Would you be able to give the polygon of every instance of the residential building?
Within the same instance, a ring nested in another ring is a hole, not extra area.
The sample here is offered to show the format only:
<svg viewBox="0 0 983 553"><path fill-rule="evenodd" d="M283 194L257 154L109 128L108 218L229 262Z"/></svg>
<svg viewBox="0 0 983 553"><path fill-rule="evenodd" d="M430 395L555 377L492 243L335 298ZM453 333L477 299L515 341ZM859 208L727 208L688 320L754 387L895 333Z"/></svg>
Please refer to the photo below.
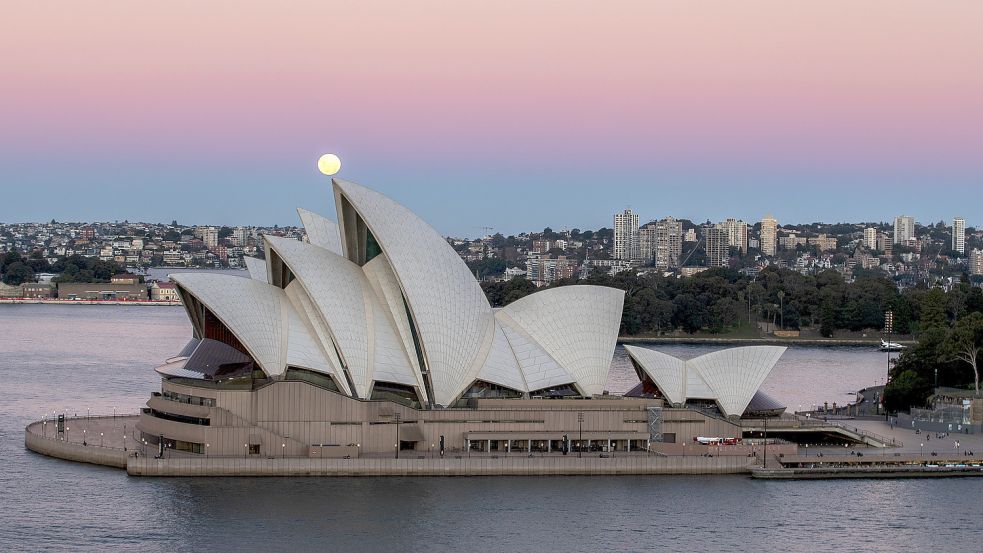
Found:
<svg viewBox="0 0 983 553"><path fill-rule="evenodd" d="M729 258L728 232L718 225L704 227L703 231L705 243L705 249L708 267L721 267L726 266Z"/></svg>
<svg viewBox="0 0 983 553"><path fill-rule="evenodd" d="M966 236L965 225L965 219L958 217L953 220L953 230L951 246L952 250L956 251L961 255L965 255L965 240Z"/></svg>
<svg viewBox="0 0 983 553"><path fill-rule="evenodd" d="M682 223L672 217L667 217L656 222L654 260L656 266L666 268L673 268L678 266L682 250Z"/></svg>
<svg viewBox="0 0 983 553"><path fill-rule="evenodd" d="M194 234L199 237L207 248L212 248L218 245L218 230L214 227L197 227Z"/></svg>
<svg viewBox="0 0 983 553"><path fill-rule="evenodd" d="M748 247L748 226L746 222L730 218L718 225L727 234L728 246L739 248L742 254L747 253Z"/></svg>
<svg viewBox="0 0 983 553"><path fill-rule="evenodd" d="M777 235L778 221L770 214L765 216L761 222L760 239L761 253L766 256L775 256L777 249Z"/></svg>
<svg viewBox="0 0 983 553"><path fill-rule="evenodd" d="M895 218L894 225L894 232L893 243L908 245L915 237L915 221L913 217L904 215L902 215Z"/></svg>
<svg viewBox="0 0 983 553"><path fill-rule="evenodd" d="M868 227L864 229L864 247L870 250L877 250L878 248L877 242L878 238L878 229L874 227Z"/></svg>
<svg viewBox="0 0 983 553"><path fill-rule="evenodd" d="M639 229L638 216L629 208L620 213L614 215L614 240L612 257L616 259L630 260L639 258Z"/></svg>
<svg viewBox="0 0 983 553"><path fill-rule="evenodd" d="M983 250L975 249L970 252L970 273L973 275L983 275Z"/></svg>
<svg viewBox="0 0 983 553"><path fill-rule="evenodd" d="M639 259L646 263L652 262L655 256L657 228L657 222L653 221L639 227Z"/></svg>
<svg viewBox="0 0 983 553"><path fill-rule="evenodd" d="M568 278L572 278L576 271L576 260L565 256L551 256L547 254L530 254L527 259L526 268L526 278L534 283L538 286L546 285L560 279Z"/></svg>
<svg viewBox="0 0 983 553"><path fill-rule="evenodd" d="M830 251L835 251L837 248L837 241L835 237L832 237L825 234L819 234L819 237L809 238L807 243L816 245L818 250L821 252Z"/></svg>
<svg viewBox="0 0 983 553"><path fill-rule="evenodd" d="M180 299L174 284L170 282L154 282L150 289L150 299L153 301L179 301Z"/></svg>

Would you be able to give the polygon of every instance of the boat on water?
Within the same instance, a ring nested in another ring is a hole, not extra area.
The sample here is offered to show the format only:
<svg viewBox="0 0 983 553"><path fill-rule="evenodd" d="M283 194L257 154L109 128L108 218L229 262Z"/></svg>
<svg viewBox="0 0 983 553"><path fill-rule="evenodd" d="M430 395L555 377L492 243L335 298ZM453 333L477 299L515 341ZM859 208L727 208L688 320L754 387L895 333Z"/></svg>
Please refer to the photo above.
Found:
<svg viewBox="0 0 983 553"><path fill-rule="evenodd" d="M887 352L899 352L907 348L905 346L898 343L892 342L888 342L882 339L881 342L880 351Z"/></svg>

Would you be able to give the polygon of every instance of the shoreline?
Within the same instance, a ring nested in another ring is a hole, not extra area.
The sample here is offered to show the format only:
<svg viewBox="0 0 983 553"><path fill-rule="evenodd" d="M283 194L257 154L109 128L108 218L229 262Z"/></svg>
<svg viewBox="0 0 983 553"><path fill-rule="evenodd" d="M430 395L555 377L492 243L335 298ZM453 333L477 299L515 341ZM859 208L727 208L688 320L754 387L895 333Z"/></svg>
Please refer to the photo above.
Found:
<svg viewBox="0 0 983 553"><path fill-rule="evenodd" d="M182 305L180 301L126 300L84 300L54 299L48 298L44 299L24 298L1 298L0 305L117 305L121 306L125 305L155 307L162 306L169 307Z"/></svg>
<svg viewBox="0 0 983 553"><path fill-rule="evenodd" d="M623 344L691 344L698 345L716 344L723 345L740 344L794 346L822 347L863 346L875 346L879 347L881 343L879 338L866 339L786 338L775 337L757 338L733 337L691 337L681 336L643 337L625 336L618 338L618 343ZM897 341L905 345L913 345L917 343L915 340Z"/></svg>

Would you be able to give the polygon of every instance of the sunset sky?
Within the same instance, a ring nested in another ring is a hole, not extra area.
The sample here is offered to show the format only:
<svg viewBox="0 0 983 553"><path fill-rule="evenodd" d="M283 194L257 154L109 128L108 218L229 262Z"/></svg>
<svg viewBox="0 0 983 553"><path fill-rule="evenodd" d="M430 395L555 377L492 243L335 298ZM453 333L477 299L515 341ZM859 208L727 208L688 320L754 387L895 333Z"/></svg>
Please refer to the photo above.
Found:
<svg viewBox="0 0 983 553"><path fill-rule="evenodd" d="M328 179L315 170L317 155L334 151L344 160L340 176L377 189L401 201L448 235L479 235L483 225L507 233L544 228L611 226L611 214L630 205L644 221L669 215L701 220L735 217L756 221L769 212L784 222L885 220L905 212L926 223L962 215L970 225L983 226L983 1L829 0L578 2L352 1L66 2L32 1L5 4L0 44L0 221L63 220L136 220L223 224L297 224L296 205L334 216Z"/></svg>

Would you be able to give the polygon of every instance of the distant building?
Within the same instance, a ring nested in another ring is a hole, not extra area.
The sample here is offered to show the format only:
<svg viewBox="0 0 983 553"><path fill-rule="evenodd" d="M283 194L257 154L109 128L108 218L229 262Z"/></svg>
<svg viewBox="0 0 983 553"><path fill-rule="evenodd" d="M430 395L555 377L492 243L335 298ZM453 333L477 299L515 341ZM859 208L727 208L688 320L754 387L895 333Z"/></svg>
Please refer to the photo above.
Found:
<svg viewBox="0 0 983 553"><path fill-rule="evenodd" d="M556 280L573 277L576 270L576 260L561 256L552 257L548 255L544 255L530 254L527 260L526 271L526 278L534 283L538 286L549 284Z"/></svg>
<svg viewBox="0 0 983 553"><path fill-rule="evenodd" d="M655 256L657 227L657 222L653 221L639 227L639 259L647 263L652 262Z"/></svg>
<svg viewBox="0 0 983 553"><path fill-rule="evenodd" d="M707 267L691 266L680 267L680 275L683 277L690 277L709 269Z"/></svg>
<svg viewBox="0 0 983 553"><path fill-rule="evenodd" d="M864 229L864 247L870 250L877 250L878 248L877 239L878 241L878 232L877 228L873 227L869 227Z"/></svg>
<svg viewBox="0 0 983 553"><path fill-rule="evenodd" d="M775 256L777 249L777 233L778 221L770 214L761 220L760 241L761 251L764 256Z"/></svg>
<svg viewBox="0 0 983 553"><path fill-rule="evenodd" d="M612 257L616 259L630 260L639 258L639 245L638 241L639 233L638 215L629 208L614 216L614 240Z"/></svg>
<svg viewBox="0 0 983 553"><path fill-rule="evenodd" d="M983 275L983 250L975 249L970 252L970 271L972 275Z"/></svg>
<svg viewBox="0 0 983 553"><path fill-rule="evenodd" d="M111 277L111 284L139 284L139 276L134 274L126 273L121 273Z"/></svg>
<svg viewBox="0 0 983 553"><path fill-rule="evenodd" d="M809 243L816 245L820 252L831 251L835 251L837 248L837 241L835 237L828 236L825 234L821 234L817 237L809 239Z"/></svg>
<svg viewBox="0 0 983 553"><path fill-rule="evenodd" d="M952 243L951 248L961 255L965 255L965 219L958 217L953 220L953 226Z"/></svg>
<svg viewBox="0 0 983 553"><path fill-rule="evenodd" d="M551 248L551 244L549 240L533 240L532 245L532 251L536 253L543 253L548 252Z"/></svg>
<svg viewBox="0 0 983 553"><path fill-rule="evenodd" d="M80 284L68 283L59 283L57 292L60 299L79 300L148 300L147 287L143 284L84 283Z"/></svg>
<svg viewBox="0 0 983 553"><path fill-rule="evenodd" d="M904 215L902 215L895 218L894 225L894 231L893 244L904 244L906 245L914 239L915 235L915 221L913 217Z"/></svg>
<svg viewBox="0 0 983 553"><path fill-rule="evenodd" d="M729 247L735 247L740 249L741 253L747 253L748 247L748 226L746 222L730 218L719 224L718 227L725 231Z"/></svg>
<svg viewBox="0 0 983 553"><path fill-rule="evenodd" d="M704 228L705 248L708 267L721 267L726 266L729 258L729 248L727 231L719 226L709 226Z"/></svg>
<svg viewBox="0 0 983 553"><path fill-rule="evenodd" d="M195 235L200 238L207 248L212 248L218 245L218 230L214 227L196 227L195 231Z"/></svg>
<svg viewBox="0 0 983 553"><path fill-rule="evenodd" d="M656 266L666 268L673 268L678 266L680 257L682 252L682 223L672 217L667 217L657 222L656 226L654 260Z"/></svg>
<svg viewBox="0 0 983 553"><path fill-rule="evenodd" d="M45 298L50 298L54 297L54 288L50 283L25 283L21 285L21 297L26 298L38 299Z"/></svg>
<svg viewBox="0 0 983 553"><path fill-rule="evenodd" d="M150 289L150 299L153 301L179 301L179 297L175 285L169 282L155 282Z"/></svg>
<svg viewBox="0 0 983 553"><path fill-rule="evenodd" d="M684 238L684 242L697 242L698 238L695 229L691 228L686 231Z"/></svg>
<svg viewBox="0 0 983 553"><path fill-rule="evenodd" d="M523 276L527 274L527 272L517 267L507 267L504 272L504 280L507 281L511 280L516 277Z"/></svg>

